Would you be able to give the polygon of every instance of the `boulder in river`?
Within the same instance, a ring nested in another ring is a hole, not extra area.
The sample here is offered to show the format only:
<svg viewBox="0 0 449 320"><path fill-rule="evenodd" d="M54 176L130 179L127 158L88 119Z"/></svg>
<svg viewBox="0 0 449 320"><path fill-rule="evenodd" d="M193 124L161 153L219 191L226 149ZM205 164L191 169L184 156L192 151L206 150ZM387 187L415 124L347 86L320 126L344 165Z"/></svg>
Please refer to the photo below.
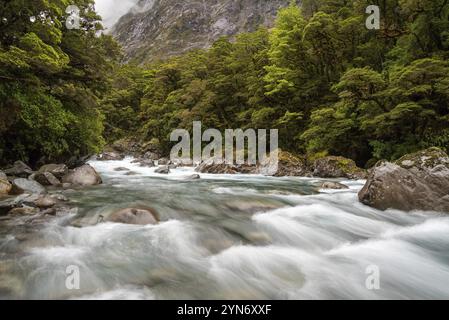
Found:
<svg viewBox="0 0 449 320"><path fill-rule="evenodd" d="M336 156L329 156L322 158L318 159L314 162L313 169L313 175L317 177L326 178L337 178L360 179L366 179L367 175L367 171L363 169L359 168L353 160L342 157Z"/></svg>
<svg viewBox="0 0 449 320"><path fill-rule="evenodd" d="M158 165L167 165L171 164L171 161L167 158L162 158L158 160Z"/></svg>
<svg viewBox="0 0 449 320"><path fill-rule="evenodd" d="M126 208L113 213L108 217L107 221L111 222L127 224L142 225L149 225L149 224L153 225L158 223L158 216L157 212L153 209L149 208Z"/></svg>
<svg viewBox="0 0 449 320"><path fill-rule="evenodd" d="M0 195L7 195L11 191L12 187L8 180L0 178Z"/></svg>
<svg viewBox="0 0 449 320"><path fill-rule="evenodd" d="M170 169L169 166L165 165L163 166L158 167L155 171L155 173L162 174L168 174L170 173Z"/></svg>
<svg viewBox="0 0 449 320"><path fill-rule="evenodd" d="M160 154L150 151L146 152L143 156L143 159L148 160L156 161L156 160L160 159Z"/></svg>
<svg viewBox="0 0 449 320"><path fill-rule="evenodd" d="M46 189L41 184L36 181L23 178L18 178L13 180L13 184L11 193L14 194L20 194L24 193L35 194L44 194L46 193Z"/></svg>
<svg viewBox="0 0 449 320"><path fill-rule="evenodd" d="M362 203L381 210L392 209L407 211L417 210L445 212L449 214L449 157L441 150L437 148L431 148L429 149L405 156L394 163L383 161L379 162L370 172L367 183L359 193L359 199Z"/></svg>
<svg viewBox="0 0 449 320"><path fill-rule="evenodd" d="M35 174L34 175L33 180L34 180L45 186L59 186L62 184L61 183L52 173L48 172L39 172Z"/></svg>
<svg viewBox="0 0 449 320"><path fill-rule="evenodd" d="M74 185L87 186L97 185L102 183L102 180L99 174L95 170L92 166L88 165L84 165L82 166L70 171L67 175L63 177L62 182L65 183L69 183Z"/></svg>
<svg viewBox="0 0 449 320"><path fill-rule="evenodd" d="M68 167L64 164L48 164L43 166L37 171L40 173L46 173L46 172L50 173L57 178L60 179L65 175L68 173Z"/></svg>
<svg viewBox="0 0 449 320"><path fill-rule="evenodd" d="M335 182L325 182L319 187L322 189L329 189L340 190L349 189L349 187L341 183Z"/></svg>
<svg viewBox="0 0 449 320"><path fill-rule="evenodd" d="M4 172L0 171L0 172L0 180L6 180L7 182L8 178L7 176Z"/></svg>
<svg viewBox="0 0 449 320"><path fill-rule="evenodd" d="M196 167L195 171L202 173L215 174L236 174L240 173L245 174L250 174L256 172L256 166L252 165L242 164L244 165L227 164L221 159L214 158L210 158L210 159L203 161L200 165Z"/></svg>
<svg viewBox="0 0 449 320"><path fill-rule="evenodd" d="M9 176L19 177L23 178L27 178L29 176L33 173L33 170L27 165L24 162L20 161L16 161L12 167L8 169L4 170L4 173Z"/></svg>
<svg viewBox="0 0 449 320"><path fill-rule="evenodd" d="M119 153L115 152L104 152L99 156L97 160L102 161L117 161L122 160L126 157L125 156Z"/></svg>
<svg viewBox="0 0 449 320"><path fill-rule="evenodd" d="M56 205L58 201L53 197L51 196L43 196L39 198L38 198L34 203L36 207L41 208L50 208Z"/></svg>
<svg viewBox="0 0 449 320"><path fill-rule="evenodd" d="M279 150L278 152L277 163L274 157L267 157L259 163L257 169L257 173L269 176L274 176L278 177L287 176L310 176L311 172L304 158L291 154L291 153Z"/></svg>
<svg viewBox="0 0 449 320"><path fill-rule="evenodd" d="M138 162L139 163L141 167L148 167L150 168L155 166L154 161L149 159L143 159Z"/></svg>

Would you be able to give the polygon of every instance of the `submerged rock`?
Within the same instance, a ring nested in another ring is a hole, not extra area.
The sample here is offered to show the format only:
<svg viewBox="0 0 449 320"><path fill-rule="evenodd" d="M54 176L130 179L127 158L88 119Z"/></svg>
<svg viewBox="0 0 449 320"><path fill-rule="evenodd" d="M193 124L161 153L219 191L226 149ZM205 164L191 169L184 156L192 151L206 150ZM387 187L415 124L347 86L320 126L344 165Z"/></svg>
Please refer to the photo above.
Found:
<svg viewBox="0 0 449 320"><path fill-rule="evenodd" d="M36 181L23 178L18 178L13 180L13 185L11 193L14 194L30 193L31 194L42 194L46 193L46 189L39 183Z"/></svg>
<svg viewBox="0 0 449 320"><path fill-rule="evenodd" d="M114 171L118 172L129 171L131 170L125 167L117 167L119 168L115 168Z"/></svg>
<svg viewBox="0 0 449 320"><path fill-rule="evenodd" d="M84 165L82 166L70 171L68 174L63 177L62 182L65 183L69 183L73 185L88 186L97 185L102 183L102 180L99 174L95 170L92 166L88 165Z"/></svg>
<svg viewBox="0 0 449 320"><path fill-rule="evenodd" d="M43 166L37 171L40 173L49 173L51 174L58 179L60 179L65 175L68 173L68 167L64 164L48 164Z"/></svg>
<svg viewBox="0 0 449 320"><path fill-rule="evenodd" d="M358 167L353 160L342 157L330 156L318 159L314 162L313 169L314 167L313 174L314 176L324 178L337 178L360 179L366 179L367 175L367 171Z"/></svg>
<svg viewBox="0 0 449 320"><path fill-rule="evenodd" d="M429 149L405 156L394 163L383 161L379 162L370 172L367 183L359 193L359 200L366 205L382 210L391 209L396 209L406 211L417 210L432 211L436 211L449 213L449 157L442 150L435 148Z"/></svg>
<svg viewBox="0 0 449 320"><path fill-rule="evenodd" d="M125 156L119 153L115 152L103 152L97 159L97 160L102 161L119 161L124 159L125 157Z"/></svg>
<svg viewBox="0 0 449 320"><path fill-rule="evenodd" d="M33 170L27 165L24 162L20 161L16 161L12 167L8 169L4 170L4 173L9 176L19 177L23 178L27 178L29 176L33 173Z"/></svg>
<svg viewBox="0 0 449 320"><path fill-rule="evenodd" d="M185 181L193 180L197 180L201 179L200 175L198 174L193 174L191 175L190 175L182 177L182 180L187 180Z"/></svg>
<svg viewBox="0 0 449 320"><path fill-rule="evenodd" d="M158 216L157 212L153 209L149 208L128 208L117 211L113 213L108 217L107 221L111 222L127 224L143 225L156 224L158 223Z"/></svg>
<svg viewBox="0 0 449 320"><path fill-rule="evenodd" d="M24 207L20 207L11 209L8 213L8 215L34 215L40 213L40 211L38 208L25 206Z"/></svg>
<svg viewBox="0 0 449 320"><path fill-rule="evenodd" d="M336 182L325 182L319 187L322 189L333 189L338 190L349 189L349 187L343 184Z"/></svg>

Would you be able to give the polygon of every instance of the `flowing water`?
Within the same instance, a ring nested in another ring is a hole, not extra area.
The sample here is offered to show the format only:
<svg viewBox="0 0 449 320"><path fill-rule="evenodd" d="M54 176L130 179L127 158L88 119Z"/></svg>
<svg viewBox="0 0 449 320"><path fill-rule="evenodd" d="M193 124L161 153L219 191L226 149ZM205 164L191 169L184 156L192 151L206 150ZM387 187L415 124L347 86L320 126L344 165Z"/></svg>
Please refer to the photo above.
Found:
<svg viewBox="0 0 449 320"><path fill-rule="evenodd" d="M370 299L449 299L449 217L443 214L419 212L409 213L391 210L382 212L360 204L356 198L364 181L340 181L350 186L350 190L336 191L318 190L322 180L307 178L277 178L249 175L201 175L201 180L185 180L194 171L190 168L180 168L165 176L156 174L152 168L142 168L126 159L122 161L91 162L104 179L103 185L81 190L66 191L73 209L66 214L31 225L23 220L4 220L0 226L0 298L41 299ZM161 221L158 225L139 226L100 222L99 215L106 216L117 209L143 205L151 207L158 211ZM79 269L80 290L66 288L69 265ZM118 167L126 167L134 171L136 176L113 170ZM379 288L368 285L377 274Z"/></svg>

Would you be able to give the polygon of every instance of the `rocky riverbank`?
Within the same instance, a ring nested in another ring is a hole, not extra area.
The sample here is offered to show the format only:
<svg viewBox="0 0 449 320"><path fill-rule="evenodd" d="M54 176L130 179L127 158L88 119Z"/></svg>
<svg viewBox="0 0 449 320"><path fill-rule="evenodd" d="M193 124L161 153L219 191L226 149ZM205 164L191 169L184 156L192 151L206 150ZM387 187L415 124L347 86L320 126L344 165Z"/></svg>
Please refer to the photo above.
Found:
<svg viewBox="0 0 449 320"><path fill-rule="evenodd" d="M305 158L283 151L279 152L279 165L274 177L315 177L327 179L345 179L368 180L359 194L359 200L364 204L381 210L394 209L406 211L419 210L445 212L449 213L449 156L439 149L431 148L414 154L407 155L393 163L382 161L369 170L360 169L352 160L341 157L328 156L311 162ZM93 167L87 164L71 169L65 164L49 164L41 166L38 170L34 170L22 161L16 161L13 165L0 172L0 215L12 216L25 215L40 217L48 215L53 216L71 209L67 205L68 199L64 194L67 190L84 188L101 184L103 180ZM99 161L119 161L130 155L136 156L134 163L138 163L140 167L153 168L155 173L162 175L170 175L171 171L181 165L161 156L156 150L147 144L144 148L130 141L123 141L112 145L109 149L95 158ZM245 165L229 165L216 162L212 159L202 163L195 168L197 174L187 176L182 181L191 181L201 179L200 174L255 174L264 175L273 171L272 164L268 162L253 166ZM127 208L115 214L111 221L135 224L156 223L158 219L154 211L147 208ZM326 181L321 184L321 189L334 189L345 190L347 186L335 181ZM138 174L126 168L116 168L117 172L124 171L127 176Z"/></svg>

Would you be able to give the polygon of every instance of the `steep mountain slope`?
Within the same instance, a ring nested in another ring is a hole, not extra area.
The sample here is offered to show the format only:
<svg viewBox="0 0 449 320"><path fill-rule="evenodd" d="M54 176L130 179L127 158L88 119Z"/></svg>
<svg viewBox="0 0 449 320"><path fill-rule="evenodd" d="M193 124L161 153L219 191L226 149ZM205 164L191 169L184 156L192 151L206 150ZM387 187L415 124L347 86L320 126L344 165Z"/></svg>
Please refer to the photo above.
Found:
<svg viewBox="0 0 449 320"><path fill-rule="evenodd" d="M194 48L206 48L221 36L226 35L231 36L241 32L252 31L261 25L271 25L279 8L288 5L290 0L185 0L140 0L130 12L121 18L114 28L112 32L125 49L126 60L136 60L140 62L176 55Z"/></svg>

